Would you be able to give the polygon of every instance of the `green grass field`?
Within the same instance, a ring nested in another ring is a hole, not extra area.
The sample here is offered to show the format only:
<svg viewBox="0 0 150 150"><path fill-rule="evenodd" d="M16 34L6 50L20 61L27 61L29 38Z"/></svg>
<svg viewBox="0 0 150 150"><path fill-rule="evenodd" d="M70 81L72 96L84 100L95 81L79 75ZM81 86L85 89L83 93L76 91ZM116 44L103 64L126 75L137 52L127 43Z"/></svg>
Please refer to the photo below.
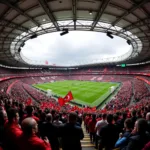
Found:
<svg viewBox="0 0 150 150"><path fill-rule="evenodd" d="M52 91L53 93L59 96L65 97L64 96L69 92L67 91L72 91L72 92L74 99L72 102L74 102L85 105L92 106L90 107L96 106L103 102L110 94L110 87L114 86L117 88L119 85L119 83L103 82L98 82L84 81L68 80L66 81L59 81L51 83L37 84L33 85L33 87L35 87L41 90L47 91L47 89L53 90Z"/></svg>

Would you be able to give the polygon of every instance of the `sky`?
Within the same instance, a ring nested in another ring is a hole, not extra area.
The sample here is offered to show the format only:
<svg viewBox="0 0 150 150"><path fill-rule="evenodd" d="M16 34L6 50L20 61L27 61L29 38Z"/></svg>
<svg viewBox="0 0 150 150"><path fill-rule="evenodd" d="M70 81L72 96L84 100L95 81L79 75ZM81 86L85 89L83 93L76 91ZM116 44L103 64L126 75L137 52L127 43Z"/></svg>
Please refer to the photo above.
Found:
<svg viewBox="0 0 150 150"><path fill-rule="evenodd" d="M102 57L103 58L107 58L119 56L124 54L130 50L131 46L129 46L126 42L126 40L116 36L112 39L106 36L106 34L98 32L82 31L70 31L69 33L61 37L59 32L51 33L39 36L37 38L26 41L25 45L22 49L22 52L25 57L29 59L33 60L37 62L39 61L45 63L46 59L48 61L49 65L54 65L52 64L61 65L68 65L83 64L87 64L100 61Z"/></svg>

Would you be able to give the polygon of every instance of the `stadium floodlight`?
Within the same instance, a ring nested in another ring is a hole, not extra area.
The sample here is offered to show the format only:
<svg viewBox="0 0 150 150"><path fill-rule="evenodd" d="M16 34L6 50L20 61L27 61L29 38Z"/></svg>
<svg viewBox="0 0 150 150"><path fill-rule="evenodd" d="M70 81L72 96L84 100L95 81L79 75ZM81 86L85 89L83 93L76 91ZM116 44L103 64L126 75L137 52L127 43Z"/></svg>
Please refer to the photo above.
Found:
<svg viewBox="0 0 150 150"><path fill-rule="evenodd" d="M18 51L19 54L21 52L21 48L19 48Z"/></svg>
<svg viewBox="0 0 150 150"><path fill-rule="evenodd" d="M64 29L61 30L63 31L59 34L62 36L69 33L68 28L64 28Z"/></svg>
<svg viewBox="0 0 150 150"><path fill-rule="evenodd" d="M35 33L29 38L32 39L37 38L37 34Z"/></svg>
<svg viewBox="0 0 150 150"><path fill-rule="evenodd" d="M111 38L111 39L115 38L112 36L112 32L108 31L107 32L107 36Z"/></svg>
<svg viewBox="0 0 150 150"><path fill-rule="evenodd" d="M131 41L128 39L127 41L128 45L131 45Z"/></svg>
<svg viewBox="0 0 150 150"><path fill-rule="evenodd" d="M24 42L19 46L22 47L25 45L25 42Z"/></svg>

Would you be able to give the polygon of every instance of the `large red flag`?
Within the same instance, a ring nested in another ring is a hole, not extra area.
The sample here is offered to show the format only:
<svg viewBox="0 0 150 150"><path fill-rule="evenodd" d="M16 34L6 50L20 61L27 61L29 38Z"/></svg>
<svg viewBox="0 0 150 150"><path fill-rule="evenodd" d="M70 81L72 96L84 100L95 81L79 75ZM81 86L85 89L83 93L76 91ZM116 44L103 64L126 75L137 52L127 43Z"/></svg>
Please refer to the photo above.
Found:
<svg viewBox="0 0 150 150"><path fill-rule="evenodd" d="M63 106L65 103L64 99L61 97L58 98L58 103L61 105L59 106Z"/></svg>
<svg viewBox="0 0 150 150"><path fill-rule="evenodd" d="M68 92L68 93L64 98L65 103L70 101L74 99L71 91Z"/></svg>

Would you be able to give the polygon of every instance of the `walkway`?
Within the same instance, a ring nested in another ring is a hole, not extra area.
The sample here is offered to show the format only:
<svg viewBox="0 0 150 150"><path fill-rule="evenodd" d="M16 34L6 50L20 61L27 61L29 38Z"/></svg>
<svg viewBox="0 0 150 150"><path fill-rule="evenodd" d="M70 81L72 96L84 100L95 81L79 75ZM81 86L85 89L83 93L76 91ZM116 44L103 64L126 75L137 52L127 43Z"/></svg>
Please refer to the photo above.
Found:
<svg viewBox="0 0 150 150"><path fill-rule="evenodd" d="M135 103L134 100L135 100L134 97L135 92L134 88L134 84L132 80L131 82L132 86L132 92L133 94L131 98L129 106L130 105L131 105Z"/></svg>
<svg viewBox="0 0 150 150"><path fill-rule="evenodd" d="M7 89L6 93L9 94L11 91L11 89L14 85L15 84L20 81L18 80L16 80L12 83L11 83Z"/></svg>
<svg viewBox="0 0 150 150"><path fill-rule="evenodd" d="M82 127L84 134L84 138L81 142L82 148L82 150L95 150L94 146L96 145L92 144L91 145L89 134L87 133L83 123L82 122Z"/></svg>

